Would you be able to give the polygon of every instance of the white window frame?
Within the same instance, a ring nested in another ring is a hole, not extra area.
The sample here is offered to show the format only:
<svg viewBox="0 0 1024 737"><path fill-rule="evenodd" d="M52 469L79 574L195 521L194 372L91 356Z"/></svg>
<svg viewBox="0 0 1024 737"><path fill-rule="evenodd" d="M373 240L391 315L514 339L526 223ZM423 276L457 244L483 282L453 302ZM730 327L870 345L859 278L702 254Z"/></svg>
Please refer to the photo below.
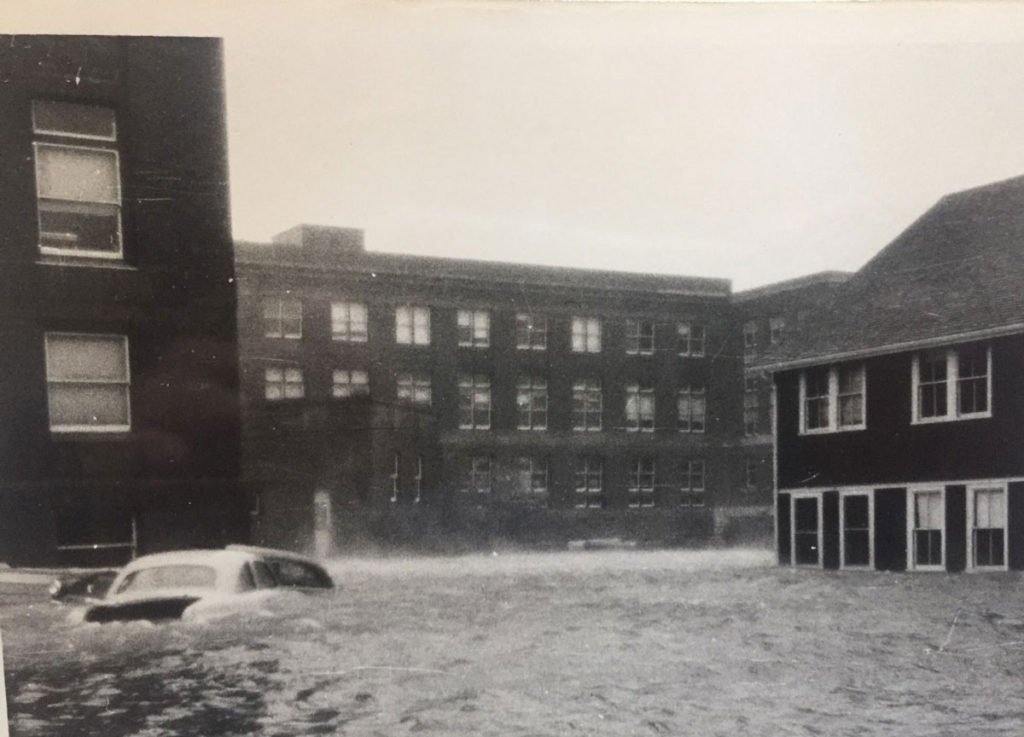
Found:
<svg viewBox="0 0 1024 737"><path fill-rule="evenodd" d="M331 302L330 309L332 340L341 342L362 343L368 342L368 311L367 304L363 302L343 300L336 300ZM353 308L360 308L362 312L361 320L353 320Z"/></svg>
<svg viewBox="0 0 1024 737"><path fill-rule="evenodd" d="M573 382L572 413L573 430L580 432L600 432L603 428L603 389L600 380L592 379L582 379ZM598 407L594 413L588 410L590 400L596 391ZM582 412L577 413L576 409L577 397L577 392L582 392ZM583 419L583 424L577 424L577 414ZM596 415L596 423L591 423L591 418Z"/></svg>
<svg viewBox="0 0 1024 737"><path fill-rule="evenodd" d="M705 496L707 488L707 462L701 458L682 460L680 483L679 487L680 493L680 507L702 508L706 506ZM693 470L700 467L700 486L696 488L693 484L694 475Z"/></svg>
<svg viewBox="0 0 1024 737"><path fill-rule="evenodd" d="M921 415L920 398L920 363L921 351L914 354L912 360L912 385L911 400L912 424L924 424L986 418L992 417L993 398L992 391L992 344L985 344L985 350L987 369L986 376L987 410L981 412L959 413L959 351L961 346L945 348L946 360L946 414L926 418Z"/></svg>
<svg viewBox="0 0 1024 737"><path fill-rule="evenodd" d="M801 435L810 435L865 430L867 425L868 389L866 365L862 362L846 363L827 367L828 383L828 425L820 428L808 428L806 407L807 389L806 370L800 371L799 382L799 426ZM856 424L840 424L841 414L840 410L839 371L844 368L856 368L862 373L862 413L861 421ZM819 370L824 367L814 367Z"/></svg>
<svg viewBox="0 0 1024 737"><path fill-rule="evenodd" d="M406 372L396 374L396 401L408 403L419 406L432 406L432 384L430 376L424 373Z"/></svg>
<svg viewBox="0 0 1024 737"><path fill-rule="evenodd" d="M819 492L790 492L790 551L791 567L824 569L823 543L823 495ZM807 498L812 498L816 500L817 524L817 564L797 563L796 546L796 500Z"/></svg>
<svg viewBox="0 0 1024 737"><path fill-rule="evenodd" d="M361 369L333 369L332 374L331 397L335 399L339 399L357 396L369 395L369 380L368 373ZM361 377L363 381L356 381Z"/></svg>
<svg viewBox="0 0 1024 737"><path fill-rule="evenodd" d="M548 384L545 378L527 375L518 377L516 386L517 406L517 430L545 431L548 429L549 411L549 403Z"/></svg>
<svg viewBox="0 0 1024 737"><path fill-rule="evenodd" d="M574 507L582 509L590 509L603 508L605 489L604 485L605 477L604 458L597 456L582 456L576 458L574 465ZM590 486L590 480L595 477L598 481L598 486ZM583 478L583 486L580 485L581 474Z"/></svg>
<svg viewBox="0 0 1024 737"><path fill-rule="evenodd" d="M399 494L400 484L400 464L401 456L397 452L393 454L393 464L392 471L388 476L391 488L391 494L389 500L392 504L397 503Z"/></svg>
<svg viewBox="0 0 1024 737"><path fill-rule="evenodd" d="M125 433L131 431L131 369L128 337L124 335L96 333L46 332L44 336L44 351L46 374L49 430L54 434L77 433ZM123 346L124 368L124 381L114 381L87 379L59 379L51 378L48 371L49 363L50 339L59 340L63 338L72 338L101 339L119 343ZM67 384L82 385L95 383L104 386L113 385L122 386L125 397L126 422L112 425L96 425L54 424L53 414L49 407L50 395L49 388L51 384Z"/></svg>
<svg viewBox="0 0 1024 737"><path fill-rule="evenodd" d="M677 393L677 423L679 432L687 434L704 434L707 429L707 393L705 385L689 385L680 387ZM699 427L695 427L697 417L700 422ZM685 423L683 409L685 405L686 410L685 415Z"/></svg>
<svg viewBox="0 0 1024 737"><path fill-rule="evenodd" d="M401 345L429 346L431 342L431 312L430 307L410 305L400 305L395 308L395 343ZM407 335L402 334L407 331Z"/></svg>
<svg viewBox="0 0 1024 737"><path fill-rule="evenodd" d="M37 235L39 239L39 252L44 255L79 257L91 259L124 260L123 208L123 188L118 139L117 115L115 110L105 106L40 99L33 100L31 110L33 136L37 137L33 142L33 160L37 213ZM115 180L115 201L107 202L88 200L79 201L86 205L90 204L111 207L116 211L116 226L117 250L108 250L84 248L65 248L42 244L42 201L55 199L44 197L40 190L39 168L40 164L39 152L41 148L97 152L112 155ZM111 134L105 135L46 128L37 123L37 105L55 104L73 107L92 107L109 111L111 116ZM109 143L110 146L73 144L65 143L60 139Z"/></svg>
<svg viewBox="0 0 1024 737"><path fill-rule="evenodd" d="M781 316L769 317L769 341L771 345L777 345L781 340L786 327L786 319Z"/></svg>
<svg viewBox="0 0 1024 737"><path fill-rule="evenodd" d="M526 488L521 490L522 494L529 497L542 497L548 494L550 480L548 458L544 456L520 456L516 462L517 471L521 478L526 475ZM536 486L533 481L542 474L543 476L543 486Z"/></svg>
<svg viewBox="0 0 1024 737"><path fill-rule="evenodd" d="M921 486L908 487L907 492L906 536L907 566L908 571L940 572L947 570L948 552L948 531L946 525L946 490L944 485L927 485ZM916 498L917 494L938 494L939 502L941 526L937 528L921 528L925 529L938 529L941 533L941 562L937 564L917 564L914 538L916 509Z"/></svg>
<svg viewBox="0 0 1024 737"><path fill-rule="evenodd" d="M697 358L705 356L706 350L707 330L704 325L691 322L679 322L677 325L678 355Z"/></svg>
<svg viewBox="0 0 1024 737"><path fill-rule="evenodd" d="M301 339L303 334L303 321L304 313L302 300L296 297L284 296L268 296L261 301L261 318L263 330L263 337L271 339ZM297 331L290 332L285 329L285 303L298 305L298 327ZM269 305L276 307L276 315L273 319L276 323L276 330L268 329L268 318L267 314Z"/></svg>
<svg viewBox="0 0 1024 737"><path fill-rule="evenodd" d="M486 348L490 346L490 312L486 310L467 310L463 309L457 311L457 330L460 334L464 330L469 330L468 339L458 335L458 347Z"/></svg>
<svg viewBox="0 0 1024 737"><path fill-rule="evenodd" d="M305 397L305 376L301 367L294 365L277 365L265 367L263 375L264 397L267 402L285 402L301 400ZM266 390L269 385L268 372L279 370L282 372L282 378L280 382L274 382L274 385L279 385L282 392L281 396L277 397L268 397ZM289 385L294 386L298 386L300 393L296 396L288 396L287 389ZM300 381L296 381L289 382L288 377L288 371L297 372Z"/></svg>
<svg viewBox="0 0 1024 737"><path fill-rule="evenodd" d="M652 384L633 383L626 385L625 418L627 432L653 433L655 429L656 413L655 391Z"/></svg>
<svg viewBox="0 0 1024 737"><path fill-rule="evenodd" d="M459 400L457 410L459 414L459 429L478 430L489 430L491 426L493 399L490 378L485 375L476 374L459 376L458 383ZM463 403L467 397L469 401L470 423L464 423L461 416L464 408ZM486 420L477 423L477 413L486 411ZM477 400L481 398L486 389L486 401L481 400L479 404ZM468 389L468 395L463 391Z"/></svg>
<svg viewBox="0 0 1024 737"><path fill-rule="evenodd" d="M534 315L530 313L516 313L516 349L521 350L535 350L539 351L547 349L548 331L548 324L547 317L542 315Z"/></svg>
<svg viewBox="0 0 1024 737"><path fill-rule="evenodd" d="M648 356L653 355L656 348L656 324L654 320L628 318L626 322L626 354Z"/></svg>
<svg viewBox="0 0 1024 737"><path fill-rule="evenodd" d="M656 459L652 456L639 456L631 459L629 473L629 484L628 488L630 508L651 508L655 507L656 471Z"/></svg>
<svg viewBox="0 0 1024 737"><path fill-rule="evenodd" d="M571 352L576 353L600 353L602 349L602 322L600 318L580 316L573 316L571 322L572 326L571 335Z"/></svg>
<svg viewBox="0 0 1024 737"><path fill-rule="evenodd" d="M867 488L840 489L839 496L839 536L840 540L839 551L839 564L841 569L854 570L873 570L875 566L875 540L874 511L875 505L873 489ZM868 538L869 562L865 565L846 565L846 533L845 506L844 501L846 497L855 497L858 496L866 497L868 502Z"/></svg>
<svg viewBox="0 0 1024 737"><path fill-rule="evenodd" d="M968 485L966 498L967 508L967 571L1004 571L1009 570L1009 531L1008 484L1000 482L1001 483L980 483ZM975 561L975 544L974 535L976 519L976 496L979 491L1001 491L1002 503L1003 527L1003 565L978 565Z"/></svg>

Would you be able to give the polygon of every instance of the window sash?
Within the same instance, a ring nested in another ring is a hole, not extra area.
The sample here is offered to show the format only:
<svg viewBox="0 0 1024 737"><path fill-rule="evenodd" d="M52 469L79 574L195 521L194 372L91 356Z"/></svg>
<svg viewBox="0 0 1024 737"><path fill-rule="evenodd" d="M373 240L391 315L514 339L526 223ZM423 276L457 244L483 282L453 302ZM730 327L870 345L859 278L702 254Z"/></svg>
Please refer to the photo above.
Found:
<svg viewBox="0 0 1024 737"><path fill-rule="evenodd" d="M304 381L302 369L294 367L267 367L264 374L265 399L273 401L287 399L300 399L304 397Z"/></svg>
<svg viewBox="0 0 1024 737"><path fill-rule="evenodd" d="M632 384L627 386L625 411L627 431L653 432L654 428L655 411L653 387Z"/></svg>
<svg viewBox="0 0 1024 737"><path fill-rule="evenodd" d="M704 387L685 387L679 390L677 405L678 424L680 432L701 433L705 432L706 416L706 399Z"/></svg>
<svg viewBox="0 0 1024 737"><path fill-rule="evenodd" d="M655 337L655 324L651 321L629 319L626 324L626 353L633 355L650 355L654 353Z"/></svg>
<svg viewBox="0 0 1024 737"><path fill-rule="evenodd" d="M298 300L281 298L270 298L263 301L263 312L264 336L268 338L275 338L298 339L302 337L302 302Z"/></svg>
<svg viewBox="0 0 1024 737"><path fill-rule="evenodd" d="M400 344L417 345L430 345L430 309L425 307L411 307L403 306L396 308L396 342Z"/></svg>
<svg viewBox="0 0 1024 737"><path fill-rule="evenodd" d="M574 382L573 391L573 429L577 431L600 431L602 427L603 405L603 396L600 383L592 381Z"/></svg>
<svg viewBox="0 0 1024 737"><path fill-rule="evenodd" d="M691 323L677 323L677 333L679 345L678 350L679 355L683 356L700 357L705 354L706 332L705 327Z"/></svg>
<svg viewBox="0 0 1024 737"><path fill-rule="evenodd" d="M578 459L575 473L576 481L575 489L576 501L575 506L579 508L596 507L603 507L603 460L595 458Z"/></svg>
<svg viewBox="0 0 1024 737"><path fill-rule="evenodd" d="M572 352L597 353L601 351L601 323L599 319L593 318L573 317L572 322Z"/></svg>
<svg viewBox="0 0 1024 737"><path fill-rule="evenodd" d="M408 374L404 373L398 375L396 379L396 400L421 405L430 405L432 401L432 385L429 376L418 374Z"/></svg>
<svg viewBox="0 0 1024 737"><path fill-rule="evenodd" d="M46 100L34 100L32 104L32 127L35 134L112 142L116 142L117 134L115 113L112 109L99 106L70 103Z"/></svg>
<svg viewBox="0 0 1024 737"><path fill-rule="evenodd" d="M75 432L124 431L130 429L130 374L127 336L57 333L45 333L44 345L48 399L49 426L52 432Z"/></svg>
<svg viewBox="0 0 1024 737"><path fill-rule="evenodd" d="M365 303L355 302L331 302L331 313L332 339L337 341L354 342L368 342L368 311Z"/></svg>
<svg viewBox="0 0 1024 737"><path fill-rule="evenodd" d="M949 421L991 416L991 346L987 344L973 344L916 353L913 360L914 401L913 412L914 422Z"/></svg>
<svg viewBox="0 0 1024 737"><path fill-rule="evenodd" d="M458 342L459 347L488 347L490 334L490 317L489 312L480 310L459 310L457 314Z"/></svg>
<svg viewBox="0 0 1024 737"><path fill-rule="evenodd" d="M472 376L459 379L459 429L489 429L491 420L491 391L489 378L484 376Z"/></svg>
<svg viewBox="0 0 1024 737"><path fill-rule="evenodd" d="M523 430L546 430L548 417L548 393L546 380L535 378L525 378L517 381L517 401L518 419L517 428Z"/></svg>
<svg viewBox="0 0 1024 737"><path fill-rule="evenodd" d="M517 313L516 318L516 347L520 350L545 350L547 346L547 318L543 316L536 316L526 313Z"/></svg>
<svg viewBox="0 0 1024 737"><path fill-rule="evenodd" d="M332 398L345 398L369 393L368 376L367 372L362 370L333 370L332 379Z"/></svg>

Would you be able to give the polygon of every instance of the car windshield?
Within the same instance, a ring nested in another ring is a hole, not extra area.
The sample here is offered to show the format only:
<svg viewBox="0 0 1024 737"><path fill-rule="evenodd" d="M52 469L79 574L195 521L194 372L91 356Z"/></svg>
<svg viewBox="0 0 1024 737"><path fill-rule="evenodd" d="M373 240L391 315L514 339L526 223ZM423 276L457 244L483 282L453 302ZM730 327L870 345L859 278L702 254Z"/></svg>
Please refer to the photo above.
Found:
<svg viewBox="0 0 1024 737"><path fill-rule="evenodd" d="M117 593L132 592L159 589L184 587L193 588L214 588L216 581L216 572L214 568L198 565L167 565L136 570L127 575L125 579L118 588Z"/></svg>

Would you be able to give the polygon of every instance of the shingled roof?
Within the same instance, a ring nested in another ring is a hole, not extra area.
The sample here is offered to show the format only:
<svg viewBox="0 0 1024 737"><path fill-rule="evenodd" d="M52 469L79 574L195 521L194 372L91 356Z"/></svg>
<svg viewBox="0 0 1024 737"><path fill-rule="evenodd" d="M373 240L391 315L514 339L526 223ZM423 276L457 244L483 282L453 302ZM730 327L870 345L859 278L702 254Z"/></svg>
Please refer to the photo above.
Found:
<svg viewBox="0 0 1024 737"><path fill-rule="evenodd" d="M832 294L832 298L758 362L761 368L775 370L893 352L1024 331L1024 176L945 196Z"/></svg>

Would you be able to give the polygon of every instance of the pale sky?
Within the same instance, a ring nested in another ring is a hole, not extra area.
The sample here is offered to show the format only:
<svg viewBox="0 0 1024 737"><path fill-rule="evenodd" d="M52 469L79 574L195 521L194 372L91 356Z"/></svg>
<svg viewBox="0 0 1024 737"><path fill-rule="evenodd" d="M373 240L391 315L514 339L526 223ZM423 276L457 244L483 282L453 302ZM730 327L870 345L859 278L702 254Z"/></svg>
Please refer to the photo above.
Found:
<svg viewBox="0 0 1024 737"><path fill-rule="evenodd" d="M300 0L142 1L5 0L0 12L2 32L110 33L224 36L233 227L236 239L265 240L299 222L363 228L369 250L731 278L736 290L826 269L856 270L944 194L1024 173L1024 7L1023 3L579 3Z"/></svg>

